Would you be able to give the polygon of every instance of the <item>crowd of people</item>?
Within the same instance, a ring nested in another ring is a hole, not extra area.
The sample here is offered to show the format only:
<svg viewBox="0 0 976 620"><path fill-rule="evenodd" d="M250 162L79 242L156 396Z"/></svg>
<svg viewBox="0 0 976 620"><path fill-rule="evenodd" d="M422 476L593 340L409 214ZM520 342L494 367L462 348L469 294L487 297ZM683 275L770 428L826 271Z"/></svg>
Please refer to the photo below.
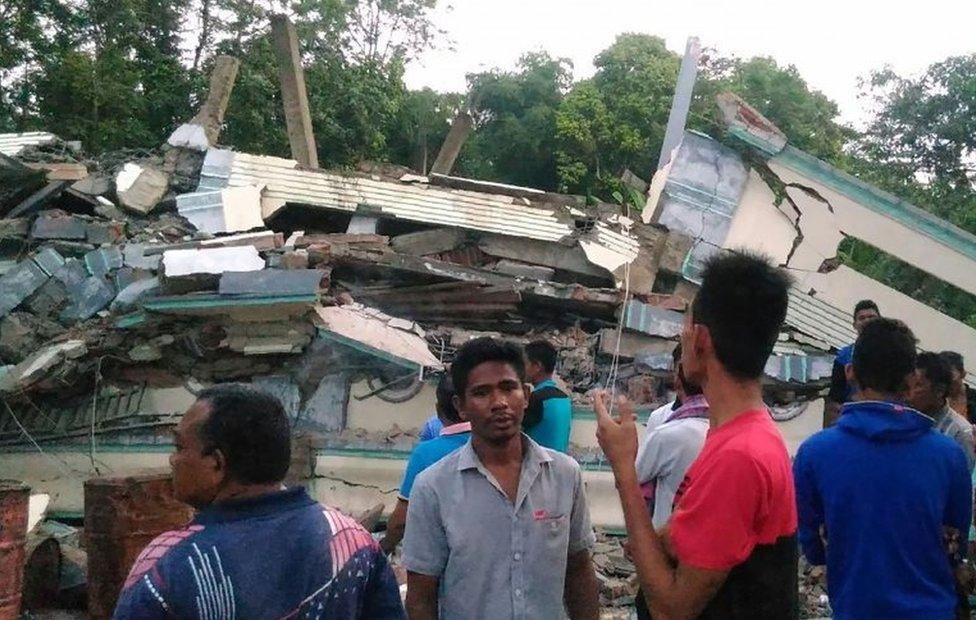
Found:
<svg viewBox="0 0 976 620"><path fill-rule="evenodd" d="M825 411L825 429L804 441L793 460L763 400L762 373L786 316L790 278L762 256L736 251L714 257L706 265L672 360L675 400L650 414L642 442L633 404L599 390L593 397L600 445L613 472L640 587L636 614L641 618L790 619L799 615L797 566L800 552L813 565L825 565L831 606L836 618L968 618L967 591L959 581L966 567L972 518L973 406L961 355L917 351L917 341L906 323L883 316L875 303L863 300L853 311L857 341L839 352ZM496 339L480 338L463 345L437 389L436 416L428 421L410 458L384 538L379 543L350 518L311 499L303 489L283 486L290 459L289 426L277 400L242 384L219 385L202 392L177 426L171 463L176 496L198 509L195 519L183 529L161 535L142 552L127 579L116 612L116 618L323 618L598 619L598 583L590 555L595 541L579 464L568 454L572 402L553 377L558 354L548 342L533 342L524 349ZM406 577L405 608L387 556L401 544Z"/></svg>

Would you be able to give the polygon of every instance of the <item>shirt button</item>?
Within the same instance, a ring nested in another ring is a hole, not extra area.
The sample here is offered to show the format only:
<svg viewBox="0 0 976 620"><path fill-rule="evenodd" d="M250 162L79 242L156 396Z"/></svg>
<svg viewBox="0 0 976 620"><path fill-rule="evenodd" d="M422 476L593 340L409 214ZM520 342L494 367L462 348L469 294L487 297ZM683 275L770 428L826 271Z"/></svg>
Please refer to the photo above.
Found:
<svg viewBox="0 0 976 620"><path fill-rule="evenodd" d="M515 552L513 555L513 559L518 562L521 558L521 554L519 552Z"/></svg>
<svg viewBox="0 0 976 620"><path fill-rule="evenodd" d="M520 589L516 589L515 592L516 597L521 597L522 595L522 590Z"/></svg>
<svg viewBox="0 0 976 620"><path fill-rule="evenodd" d="M512 522L517 522L517 517L516 515L512 515Z"/></svg>

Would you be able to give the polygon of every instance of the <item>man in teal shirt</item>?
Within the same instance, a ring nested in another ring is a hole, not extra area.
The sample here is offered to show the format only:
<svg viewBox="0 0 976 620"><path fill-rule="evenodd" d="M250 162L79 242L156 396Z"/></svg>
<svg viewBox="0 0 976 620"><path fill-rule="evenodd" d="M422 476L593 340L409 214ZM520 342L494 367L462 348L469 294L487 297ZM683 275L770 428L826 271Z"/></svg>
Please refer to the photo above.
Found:
<svg viewBox="0 0 976 620"><path fill-rule="evenodd" d="M568 452L572 415L572 402L568 395L558 388L553 378L557 357L557 351L550 343L540 340L529 343L525 348L526 362L526 376L534 386L523 422L523 431L541 446L562 452Z"/></svg>

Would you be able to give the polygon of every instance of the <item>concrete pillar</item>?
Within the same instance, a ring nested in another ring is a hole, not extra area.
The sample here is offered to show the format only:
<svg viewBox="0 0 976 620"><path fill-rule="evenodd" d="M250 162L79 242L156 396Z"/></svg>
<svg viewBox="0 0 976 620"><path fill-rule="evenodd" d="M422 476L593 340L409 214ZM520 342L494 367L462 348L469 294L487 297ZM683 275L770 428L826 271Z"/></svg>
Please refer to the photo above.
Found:
<svg viewBox="0 0 976 620"><path fill-rule="evenodd" d="M193 514L192 508L174 499L170 474L157 474L117 478L96 478L86 481L84 487L85 539L88 556L88 610L90 619L111 618L124 581L135 560L147 544L163 532L181 528L189 522Z"/></svg>
<svg viewBox="0 0 976 620"><path fill-rule="evenodd" d="M461 111L454 119L448 134L429 172L433 174L449 175L464 143L473 127L473 119L467 112Z"/></svg>
<svg viewBox="0 0 976 620"><path fill-rule="evenodd" d="M27 531L29 499L29 486L8 480L0 482L0 620L14 620L20 617Z"/></svg>
<svg viewBox="0 0 976 620"><path fill-rule="evenodd" d="M672 151L680 144L684 132L697 74L701 46L697 37L689 37L679 71L674 96L657 168L659 170L665 166L670 160Z"/></svg>
<svg viewBox="0 0 976 620"><path fill-rule="evenodd" d="M210 76L210 85L207 99L191 122L204 127L211 145L216 144L232 90L234 86L240 63L237 59L230 56L223 55L216 57L214 67Z"/></svg>
<svg viewBox="0 0 976 620"><path fill-rule="evenodd" d="M303 71L295 26L285 15L276 15L271 18L273 40L279 68L279 74L288 134L292 156L301 166L318 167L318 162Z"/></svg>

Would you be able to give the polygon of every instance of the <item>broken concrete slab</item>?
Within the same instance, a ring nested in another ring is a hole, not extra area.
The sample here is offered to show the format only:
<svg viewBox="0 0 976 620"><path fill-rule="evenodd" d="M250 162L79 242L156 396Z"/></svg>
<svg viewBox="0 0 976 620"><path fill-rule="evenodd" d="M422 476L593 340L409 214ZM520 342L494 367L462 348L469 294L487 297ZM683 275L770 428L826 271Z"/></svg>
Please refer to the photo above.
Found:
<svg viewBox="0 0 976 620"><path fill-rule="evenodd" d="M309 268L309 254L307 250L301 249L288 252L276 256L276 263L270 266L288 270L300 270Z"/></svg>
<svg viewBox="0 0 976 620"><path fill-rule="evenodd" d="M129 162L123 168L117 175L115 180L117 193L121 206L143 216L155 208L165 195L169 184L169 175L149 165L143 165Z"/></svg>
<svg viewBox="0 0 976 620"><path fill-rule="evenodd" d="M150 256L159 255L171 250L182 250L227 247L252 246L259 251L273 250L283 245L283 234L265 230L248 233L185 242L173 244L147 244L144 248L144 256Z"/></svg>
<svg viewBox="0 0 976 620"><path fill-rule="evenodd" d="M393 237L389 244L398 252L418 256L444 253L458 248L468 239L468 233L459 229L449 228L438 228L436 229L404 234Z"/></svg>
<svg viewBox="0 0 976 620"><path fill-rule="evenodd" d="M27 388L46 377L49 372L68 359L76 359L86 354L87 350L85 342L81 340L70 340L65 342L51 345L36 352L4 374L0 380L0 392L11 392Z"/></svg>
<svg viewBox="0 0 976 620"><path fill-rule="evenodd" d="M121 250L116 246L112 246L88 252L84 257L84 261L88 270L93 276L102 277L108 275L111 271L122 268L124 263Z"/></svg>
<svg viewBox="0 0 976 620"><path fill-rule="evenodd" d="M71 296L72 303L62 311L59 318L63 322L74 322L90 318L109 305L115 297L115 289L102 277L93 276L88 278L79 286L69 287L68 291Z"/></svg>
<svg viewBox="0 0 976 620"><path fill-rule="evenodd" d="M79 287L89 276L87 269L81 260L73 258L69 258L51 275L63 284L69 291Z"/></svg>
<svg viewBox="0 0 976 620"><path fill-rule="evenodd" d="M136 269L124 266L114 271L112 275L112 280L115 286L116 290L121 291L130 285L138 281L154 278L153 272L145 269Z"/></svg>
<svg viewBox="0 0 976 620"><path fill-rule="evenodd" d="M109 222L88 222L86 230L86 238L89 243L97 245L110 244L118 243L124 239L126 226L124 221L111 221Z"/></svg>
<svg viewBox="0 0 976 620"><path fill-rule="evenodd" d="M87 177L88 173L87 167L83 164L78 163L62 162L53 163L51 162L43 163L26 163L25 165L29 168L46 172L46 178L50 181L78 181Z"/></svg>
<svg viewBox="0 0 976 620"><path fill-rule="evenodd" d="M200 125L191 123L184 123L175 129L167 140L168 144L175 147L185 148L202 152L207 150L211 145L204 127Z"/></svg>
<svg viewBox="0 0 976 620"><path fill-rule="evenodd" d="M61 213L54 212L42 215L35 219L31 231L31 237L35 239L57 239L84 240L87 236L87 222L81 218Z"/></svg>
<svg viewBox="0 0 976 620"><path fill-rule="evenodd" d="M261 188L254 186L243 186L212 191L195 192L177 196L177 211L199 230L213 234L243 231L264 227L261 211Z"/></svg>
<svg viewBox="0 0 976 620"><path fill-rule="evenodd" d="M30 228L30 223L28 218L2 218L0 221L0 239L22 239L28 235Z"/></svg>
<svg viewBox="0 0 976 620"><path fill-rule="evenodd" d="M555 270L551 268L513 261L505 259L498 262L495 266L495 271L523 279L545 281L552 280L555 274Z"/></svg>
<svg viewBox="0 0 976 620"><path fill-rule="evenodd" d="M52 277L23 303L23 307L36 317L48 318L56 316L68 302L69 296L66 286L56 278Z"/></svg>
<svg viewBox="0 0 976 620"><path fill-rule="evenodd" d="M388 321L369 314L364 307L356 305L329 307L317 307L315 311L323 331L323 335L361 351L392 362L412 368L422 367L439 368L443 366L439 359L431 353L426 341L415 333L406 331L390 326Z"/></svg>
<svg viewBox="0 0 976 620"><path fill-rule="evenodd" d="M113 301L111 305L111 310L123 312L134 308L143 299L159 295L162 291L162 285L158 277L153 277L147 279L135 281L122 289Z"/></svg>
<svg viewBox="0 0 976 620"><path fill-rule="evenodd" d="M677 345L676 341L666 340L659 338L625 331L621 332L614 328L605 328L599 332L599 353L608 356L613 356L616 352L621 359L633 359L642 354L651 355L670 354Z"/></svg>
<svg viewBox="0 0 976 620"><path fill-rule="evenodd" d="M36 264L49 276L54 274L59 268L65 264L65 260L58 252L51 248L46 247L41 250L32 257Z"/></svg>
<svg viewBox="0 0 976 620"><path fill-rule="evenodd" d="M350 378L349 373L328 374L322 377L313 393L307 400L294 426L328 432L337 432L345 429Z"/></svg>
<svg viewBox="0 0 976 620"><path fill-rule="evenodd" d="M118 221L124 221L126 217L125 213L114 205L113 203L103 196L98 196L97 198L98 204L93 209L96 214L109 220Z"/></svg>
<svg viewBox="0 0 976 620"><path fill-rule="evenodd" d="M293 270L266 269L261 271L241 272L227 272L221 276L219 284L219 294L224 295L269 295L280 296L299 295L304 296L318 294L322 280L325 275L324 271L313 269Z"/></svg>
<svg viewBox="0 0 976 620"><path fill-rule="evenodd" d="M46 282L49 276L32 260L28 259L20 262L12 269L0 277L0 316L5 315L18 306Z"/></svg>
<svg viewBox="0 0 976 620"><path fill-rule="evenodd" d="M226 339L220 345L247 355L281 354L300 353L312 340L316 330L306 321L282 321L273 322L231 323L225 326Z"/></svg>
<svg viewBox="0 0 976 620"><path fill-rule="evenodd" d="M12 312L0 320L0 358L9 363L19 363L32 352L35 351L45 343L62 333L64 329L57 324L26 312Z"/></svg>
<svg viewBox="0 0 976 620"><path fill-rule="evenodd" d="M109 193L112 188L112 180L106 176L94 174L77 181L71 185L71 189L81 193L93 196L100 196Z"/></svg>
<svg viewBox="0 0 976 620"><path fill-rule="evenodd" d="M164 251L162 261L163 272L166 278L171 278L203 274L213 274L218 275L228 271L241 272L260 271L265 267L265 263L254 246L241 246L237 247L223 247L204 249L181 249Z"/></svg>
<svg viewBox="0 0 976 620"><path fill-rule="evenodd" d="M146 255L145 252L150 246L146 244L136 244L128 243L123 248L123 255L124 265L136 269L157 270L162 260L162 254Z"/></svg>

